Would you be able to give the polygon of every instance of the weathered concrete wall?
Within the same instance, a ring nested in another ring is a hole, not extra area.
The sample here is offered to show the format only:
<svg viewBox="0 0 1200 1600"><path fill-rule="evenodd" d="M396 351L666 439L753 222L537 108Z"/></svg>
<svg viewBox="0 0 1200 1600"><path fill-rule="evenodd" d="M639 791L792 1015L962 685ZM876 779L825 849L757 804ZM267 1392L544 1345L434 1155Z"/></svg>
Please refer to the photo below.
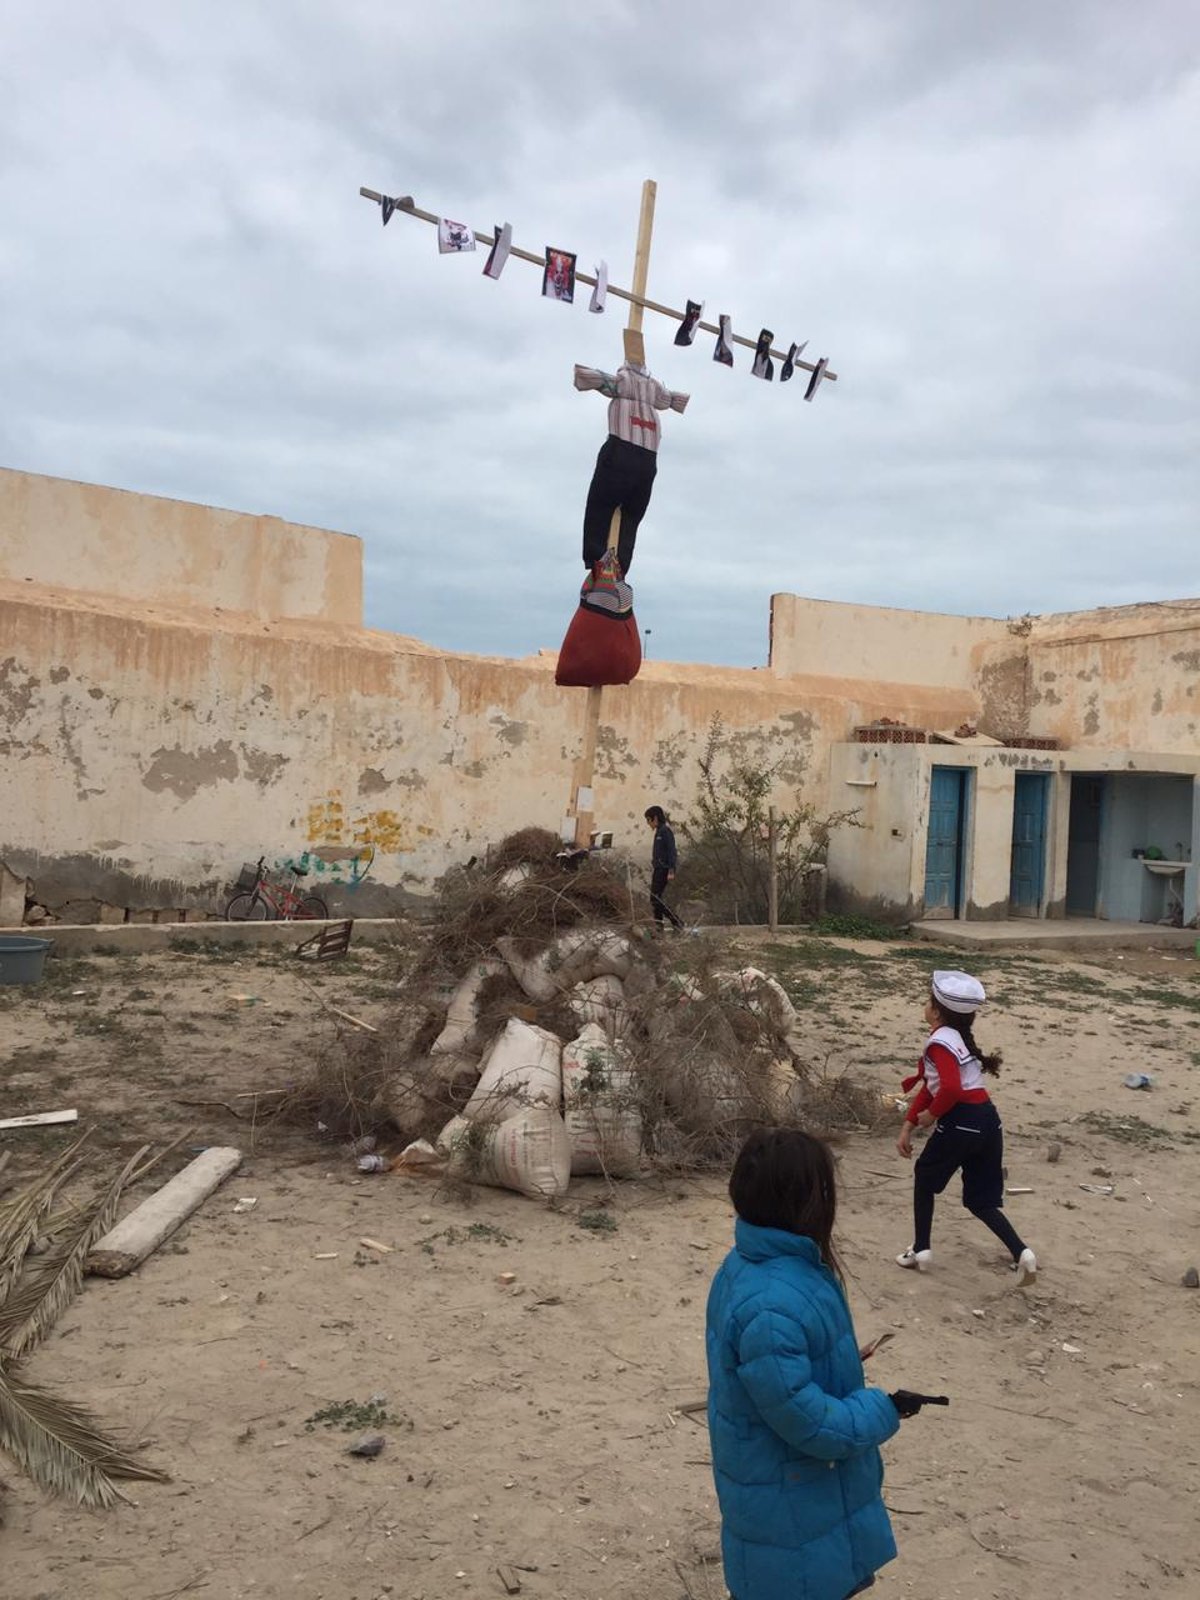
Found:
<svg viewBox="0 0 1200 1600"><path fill-rule="evenodd" d="M345 535L98 487L0 470L0 850L6 906L17 904L26 874L42 900L96 902L96 916L148 915L150 908L217 909L242 859L304 864L333 909L380 913L518 826L560 826L582 731L585 696L554 687L552 654L517 662L448 654L416 641L361 629L361 544ZM595 821L642 854L644 807L654 800L680 816L691 808L708 725L719 715L738 750L782 762L778 805L802 795L825 811L860 807L864 826L835 836L830 861L832 900L908 917L922 910L930 767L936 763L973 768L965 915L1002 915L1007 902L1014 772L1028 766L1055 774L1046 910L1062 908L1071 771L1196 772L1200 748L1200 600L1000 622L773 596L770 671L648 664L629 688L606 692L596 771ZM969 721L993 737L1056 736L1067 750L1052 760L1022 752L951 746L845 746L853 726L882 718L947 730ZM1194 821L1187 898L1195 908L1200 807Z"/></svg>
<svg viewBox="0 0 1200 1600"><path fill-rule="evenodd" d="M915 611L814 600L787 594L774 594L771 599L770 667L781 678L797 674L874 680L884 684L901 682L976 693L979 653L1003 637L1008 624L994 619L930 614Z"/></svg>
<svg viewBox="0 0 1200 1600"><path fill-rule="evenodd" d="M1058 738L1065 747L1150 750L1186 754L1200 749L1200 600L1184 600L1030 618L1009 625L1006 637L979 652L980 728L999 737L1033 734Z"/></svg>
<svg viewBox="0 0 1200 1600"><path fill-rule="evenodd" d="M0 594L0 858L34 880L39 899L93 896L117 907L217 906L242 860L305 861L332 907L378 913L519 826L559 827L582 734L585 694L555 687L552 655L519 662L444 654L393 636L315 624L258 623L226 613L203 617L9 584ZM649 663L630 687L605 693L596 768L596 819L641 855L645 849L644 808L653 800L678 815L690 809L710 721L720 715L737 750L783 761L779 802L804 794L822 806L828 799L828 750L854 723L887 714L922 722L960 720L970 705L966 693L822 678L781 681L768 672Z"/></svg>
<svg viewBox="0 0 1200 1600"><path fill-rule="evenodd" d="M275 517L253 515L0 468L0 578L172 607L216 607L268 619L310 619L362 626L362 541L350 535L286 523Z"/></svg>

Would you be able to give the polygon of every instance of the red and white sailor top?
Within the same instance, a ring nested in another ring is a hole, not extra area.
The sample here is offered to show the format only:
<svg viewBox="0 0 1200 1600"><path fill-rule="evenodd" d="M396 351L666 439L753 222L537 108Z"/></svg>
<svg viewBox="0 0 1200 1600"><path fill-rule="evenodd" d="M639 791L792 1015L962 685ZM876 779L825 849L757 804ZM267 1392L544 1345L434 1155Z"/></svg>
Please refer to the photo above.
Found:
<svg viewBox="0 0 1200 1600"><path fill-rule="evenodd" d="M984 1104L990 1098L984 1084L981 1061L968 1050L958 1030L941 1025L930 1036L915 1074L903 1080L904 1091L921 1086L906 1115L906 1121L914 1125L919 1115L928 1109L937 1120L959 1103Z"/></svg>
<svg viewBox="0 0 1200 1600"><path fill-rule="evenodd" d="M574 385L579 390L598 390L609 399L608 434L656 453L660 442L660 427L654 411L670 409L683 414L689 399L689 395L670 391L641 365L625 362L615 375L576 364L574 371Z"/></svg>

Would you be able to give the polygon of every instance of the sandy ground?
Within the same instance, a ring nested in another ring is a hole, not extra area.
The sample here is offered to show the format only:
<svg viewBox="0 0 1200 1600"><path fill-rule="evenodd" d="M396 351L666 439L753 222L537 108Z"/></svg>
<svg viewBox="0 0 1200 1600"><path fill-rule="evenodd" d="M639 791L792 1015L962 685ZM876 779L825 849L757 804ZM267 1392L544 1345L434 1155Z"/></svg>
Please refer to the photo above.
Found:
<svg viewBox="0 0 1200 1600"><path fill-rule="evenodd" d="M703 1314L707 1284L729 1241L731 1216L720 1178L577 1184L558 1211L489 1189L469 1208L414 1179L359 1176L345 1149L240 1123L219 1106L181 1106L294 1079L330 1025L288 956L196 952L58 963L38 989L0 991L0 1066L5 1114L77 1104L108 1163L145 1137L242 1144L246 1165L157 1256L124 1282L90 1284L31 1362L28 1375L143 1440L173 1481L136 1487L135 1506L88 1514L40 1493L6 1461L0 1590L12 1600L164 1600L177 1596L361 1600L503 1595L497 1564L512 1565L529 1600L720 1600L718 1529L703 1418L678 1409L704 1395ZM1098 1600L1195 1594L1200 1294L1179 1285L1196 1256L1200 977L1193 959L1152 954L1075 961L1049 955L992 957L976 967L996 998L980 1037L1008 1056L997 1094L1007 1131L1011 1213L1044 1264L1035 1289L1017 1293L990 1237L949 1198L937 1213L934 1274L904 1275L891 1259L910 1239L908 1173L886 1135L851 1134L841 1145L842 1239L859 1334L897 1333L868 1369L876 1382L948 1392L951 1407L910 1420L886 1450L886 1492L901 1552L874 1593L937 1600ZM779 972L805 1013L814 1064L893 1086L919 1049L929 949L797 940L753 952ZM386 1014L395 953L367 951L311 977L330 1000L370 1020ZM344 1453L357 1434L305 1423L331 1402L386 1395L385 1450L375 1461ZM67 1137L50 1131L0 1135L20 1175ZM1148 1094L1121 1087L1129 1069L1153 1073ZM386 1256L357 1245L366 1236L393 1246ZM238 1196L257 1196L254 1210L233 1215Z"/></svg>

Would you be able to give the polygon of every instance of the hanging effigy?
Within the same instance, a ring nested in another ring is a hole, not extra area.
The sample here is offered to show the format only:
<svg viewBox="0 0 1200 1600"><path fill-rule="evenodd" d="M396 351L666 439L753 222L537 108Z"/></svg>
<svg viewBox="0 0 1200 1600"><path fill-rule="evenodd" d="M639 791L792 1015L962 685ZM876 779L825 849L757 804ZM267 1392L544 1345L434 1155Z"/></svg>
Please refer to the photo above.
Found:
<svg viewBox="0 0 1200 1600"><path fill-rule="evenodd" d="M824 356L815 363L801 359L808 342L792 342L785 353L772 349L773 333L764 326L756 340L734 334L731 315L721 314L716 325L703 321L704 301L688 299L684 312L646 299L646 284L656 185L644 183L632 288L628 291L609 284L607 263L599 261L594 277L577 270L577 253L550 246L540 256L513 245L511 223L487 234L417 208L410 196L395 198L362 187L359 194L380 206L385 226L397 209L437 226L439 250L445 254L473 251L478 241L489 248L483 275L498 280L510 255L541 268L543 297L573 305L577 282L592 286L588 311L603 314L610 294L631 306L624 336L624 361L615 373L576 364L574 378L577 390L598 392L608 400L608 435L597 457L584 508L582 554L587 573L558 658L556 683L588 690L582 750L576 765L564 838L584 847L590 842L593 804L592 786L602 687L631 683L641 667L642 651L628 575L657 472L662 412L683 413L690 397L667 389L647 369L641 328L645 309L678 321L674 344L690 348L700 329L716 336L712 360L732 369L736 344L753 350L752 375L771 382L779 359L781 386L801 367L810 374L804 399L811 402L822 380L837 381Z"/></svg>

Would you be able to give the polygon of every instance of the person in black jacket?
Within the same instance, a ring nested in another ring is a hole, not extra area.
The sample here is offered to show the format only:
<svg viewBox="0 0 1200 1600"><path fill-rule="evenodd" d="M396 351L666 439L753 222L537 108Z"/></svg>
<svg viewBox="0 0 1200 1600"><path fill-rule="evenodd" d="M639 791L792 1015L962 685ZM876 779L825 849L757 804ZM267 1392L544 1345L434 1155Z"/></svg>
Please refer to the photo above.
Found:
<svg viewBox="0 0 1200 1600"><path fill-rule="evenodd" d="M681 929L684 924L662 898L667 883L674 878L677 865L677 850L674 835L662 806L654 805L645 810L645 819L654 830L650 895L651 907L658 930L662 930L665 916L675 929Z"/></svg>

